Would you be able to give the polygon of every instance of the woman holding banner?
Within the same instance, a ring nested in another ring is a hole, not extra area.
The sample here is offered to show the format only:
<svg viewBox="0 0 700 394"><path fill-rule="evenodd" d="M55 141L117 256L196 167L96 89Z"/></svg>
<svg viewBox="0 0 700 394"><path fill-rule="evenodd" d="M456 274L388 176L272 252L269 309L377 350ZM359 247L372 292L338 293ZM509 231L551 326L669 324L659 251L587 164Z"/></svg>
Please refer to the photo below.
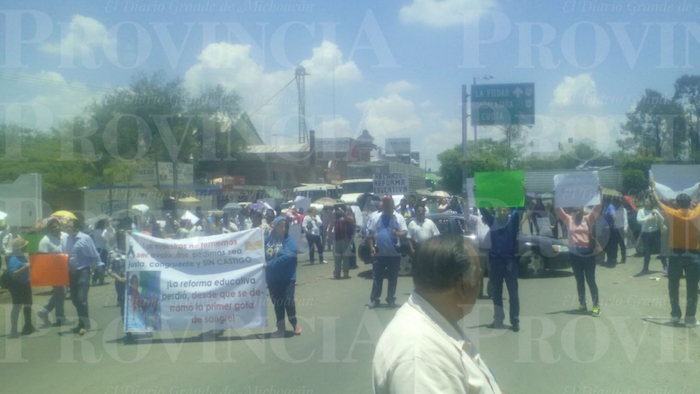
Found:
<svg viewBox="0 0 700 394"><path fill-rule="evenodd" d="M557 216L565 225L568 231L568 239L570 251L569 257L576 281L579 300L579 311L586 311L585 283L588 283L593 303L593 316L599 316L600 312L598 288L595 279L595 267L596 265L594 251L595 247L595 241L593 236L594 226L596 219L600 214L602 208L600 203L593 208L589 214L584 216L584 212L583 207L575 207L571 209L571 215L567 214L561 207L557 207L555 212ZM603 190L599 185L599 191Z"/></svg>
<svg viewBox="0 0 700 394"><path fill-rule="evenodd" d="M285 311L296 335L301 335L301 328L297 322L294 295L296 282L297 260L297 246L293 238L289 236L287 220L283 217L277 217L273 223L273 229L270 235L265 239L266 271L266 278L272 303L275 311L277 329L271 337L285 337Z"/></svg>

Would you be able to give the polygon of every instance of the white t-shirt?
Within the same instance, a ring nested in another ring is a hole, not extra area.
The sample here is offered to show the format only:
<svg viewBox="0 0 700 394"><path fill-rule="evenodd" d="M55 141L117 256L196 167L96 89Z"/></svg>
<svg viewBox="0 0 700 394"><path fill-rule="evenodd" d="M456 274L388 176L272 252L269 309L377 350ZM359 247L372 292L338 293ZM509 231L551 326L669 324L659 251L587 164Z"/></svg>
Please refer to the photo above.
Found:
<svg viewBox="0 0 700 394"><path fill-rule="evenodd" d="M69 235L61 231L60 238L58 238L50 234L46 234L40 241L38 247L38 253L63 253L62 244L61 242Z"/></svg>
<svg viewBox="0 0 700 394"><path fill-rule="evenodd" d="M467 393L500 394L501 391L493 375L482 359L478 351L463 331L456 328L451 324L431 305L414 291L406 303L400 308L383 333L377 344L373 360L373 381L375 394L405 393Z"/></svg>
<svg viewBox="0 0 700 394"><path fill-rule="evenodd" d="M96 229L91 232L91 236L96 249L104 249L106 246L106 242L103 235L104 231L103 229Z"/></svg>
<svg viewBox="0 0 700 394"><path fill-rule="evenodd" d="M627 229L628 227L627 210L623 207L619 207L616 211L614 223L616 229Z"/></svg>
<svg viewBox="0 0 700 394"><path fill-rule="evenodd" d="M438 228L432 220L426 218L422 223L418 223L418 219L413 221L408 225L408 233L407 238L412 239L419 244L427 240L432 237L440 235Z"/></svg>
<svg viewBox="0 0 700 394"><path fill-rule="evenodd" d="M307 233L312 235L321 236L321 230L323 223L319 215L316 215L313 219L310 215L306 215L303 221L303 230Z"/></svg>

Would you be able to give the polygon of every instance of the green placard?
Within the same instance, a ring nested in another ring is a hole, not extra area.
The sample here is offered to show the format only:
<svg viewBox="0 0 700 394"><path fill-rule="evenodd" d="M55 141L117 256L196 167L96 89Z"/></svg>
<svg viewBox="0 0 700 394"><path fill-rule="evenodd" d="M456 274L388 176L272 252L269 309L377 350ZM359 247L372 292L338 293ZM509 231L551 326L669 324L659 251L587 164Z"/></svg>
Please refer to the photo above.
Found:
<svg viewBox="0 0 700 394"><path fill-rule="evenodd" d="M26 253L31 254L33 254L38 253L39 243L41 239L42 239L44 235L43 234L39 234L33 233L35 234L22 234L21 237L28 242L27 249Z"/></svg>
<svg viewBox="0 0 700 394"><path fill-rule="evenodd" d="M507 172L488 172L475 174L475 183L476 187L475 198L477 207L523 207L525 199L525 192L523 187L524 175L524 171L509 171Z"/></svg>

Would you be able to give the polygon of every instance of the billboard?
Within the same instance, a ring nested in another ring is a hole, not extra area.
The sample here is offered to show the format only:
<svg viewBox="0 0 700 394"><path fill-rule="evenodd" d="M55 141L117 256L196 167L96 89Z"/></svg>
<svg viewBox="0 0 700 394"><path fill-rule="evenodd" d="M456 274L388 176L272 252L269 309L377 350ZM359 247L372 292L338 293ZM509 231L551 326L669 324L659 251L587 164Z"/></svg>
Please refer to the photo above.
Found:
<svg viewBox="0 0 700 394"><path fill-rule="evenodd" d="M385 154L390 155L409 155L411 152L411 138L387 138L385 141Z"/></svg>
<svg viewBox="0 0 700 394"><path fill-rule="evenodd" d="M535 88L534 83L523 83L521 84L506 84L472 85L471 104L472 126L497 125L533 125L535 112Z"/></svg>
<svg viewBox="0 0 700 394"><path fill-rule="evenodd" d="M146 163L138 167L133 183L137 184L156 185L156 173L154 163ZM159 184L162 186L172 186L174 182L173 163L163 162L158 162L158 176L160 180ZM177 163L177 167L178 185L190 185L194 184L194 177L193 164Z"/></svg>

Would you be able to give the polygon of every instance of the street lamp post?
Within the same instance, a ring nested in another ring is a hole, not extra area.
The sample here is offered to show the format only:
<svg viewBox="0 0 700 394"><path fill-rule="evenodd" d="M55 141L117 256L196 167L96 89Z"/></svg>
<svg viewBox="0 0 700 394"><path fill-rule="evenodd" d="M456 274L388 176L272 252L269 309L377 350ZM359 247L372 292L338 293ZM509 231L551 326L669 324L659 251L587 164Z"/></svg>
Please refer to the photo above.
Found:
<svg viewBox="0 0 700 394"><path fill-rule="evenodd" d="M478 155L479 152L479 148L477 132L477 122L472 119L473 123L474 133L475 146L475 150ZM473 102L474 87L477 85L476 84L477 79L489 80L494 78L493 76L489 74L482 77L474 77L473 79L472 92L472 104ZM472 117L474 116L473 111L473 104L472 107Z"/></svg>

